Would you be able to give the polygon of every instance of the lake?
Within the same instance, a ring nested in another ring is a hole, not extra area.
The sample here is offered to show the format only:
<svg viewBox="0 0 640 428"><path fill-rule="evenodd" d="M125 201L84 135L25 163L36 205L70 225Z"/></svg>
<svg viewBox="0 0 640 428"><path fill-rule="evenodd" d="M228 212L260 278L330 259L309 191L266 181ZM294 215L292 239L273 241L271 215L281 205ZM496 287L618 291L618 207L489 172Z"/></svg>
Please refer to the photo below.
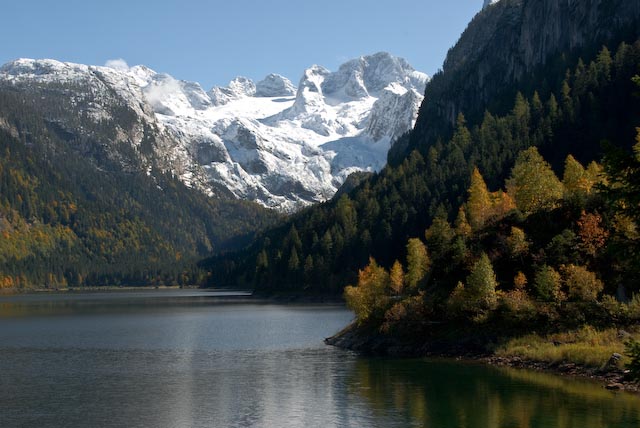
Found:
<svg viewBox="0 0 640 428"><path fill-rule="evenodd" d="M640 427L640 397L606 391L599 384L526 371L488 367L478 364L436 360L367 358L322 344L324 338L337 332L351 321L353 315L342 306L260 303L245 297L233 297L205 291L156 291L0 297L0 427L432 427L546 427Z"/></svg>

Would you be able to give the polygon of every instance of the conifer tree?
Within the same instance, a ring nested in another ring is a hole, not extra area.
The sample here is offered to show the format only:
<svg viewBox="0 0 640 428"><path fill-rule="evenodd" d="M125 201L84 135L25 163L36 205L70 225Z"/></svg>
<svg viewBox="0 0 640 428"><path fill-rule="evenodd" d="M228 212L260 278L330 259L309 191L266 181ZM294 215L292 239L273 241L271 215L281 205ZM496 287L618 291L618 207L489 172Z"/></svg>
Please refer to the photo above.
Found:
<svg viewBox="0 0 640 428"><path fill-rule="evenodd" d="M469 222L473 230L478 230L482 228L491 215L492 206L491 195L482 176L477 168L474 168L472 173L470 186L468 192L469 196L466 204Z"/></svg>
<svg viewBox="0 0 640 428"><path fill-rule="evenodd" d="M490 309L494 308L497 302L497 296L496 292L497 282L496 276L491 262L487 254L483 252L480 258L474 265L469 276L466 278L466 288L469 293L480 309Z"/></svg>
<svg viewBox="0 0 640 428"><path fill-rule="evenodd" d="M459 112L456 122L456 127L454 135L452 139L451 143L455 145L464 152L470 145L472 141L471 133L470 132L466 125L466 120L463 114Z"/></svg>
<svg viewBox="0 0 640 428"><path fill-rule="evenodd" d="M419 238L412 238L408 240L407 246L407 264L406 283L409 289L415 290L419 287L425 278L430 268L431 263L426 246L424 244Z"/></svg>
<svg viewBox="0 0 640 428"><path fill-rule="evenodd" d="M426 230L425 235L426 240L433 257L438 260L449 251L451 242L455 236L455 232L447 220L447 215L445 210L441 207L438 211L430 227Z"/></svg>
<svg viewBox="0 0 640 428"><path fill-rule="evenodd" d="M404 272L403 268L401 264L397 259L393 264L390 273L390 286L392 291L397 295L401 295L403 291L404 285Z"/></svg>
<svg viewBox="0 0 640 428"><path fill-rule="evenodd" d="M455 231L457 236L464 238L468 238L471 234L471 227L467 219L466 211L464 206L460 206L455 222Z"/></svg>
<svg viewBox="0 0 640 428"><path fill-rule="evenodd" d="M296 271L299 267L300 263L298 254L295 246L293 246L291 250L290 259L289 257L288 264L288 270L291 271Z"/></svg>

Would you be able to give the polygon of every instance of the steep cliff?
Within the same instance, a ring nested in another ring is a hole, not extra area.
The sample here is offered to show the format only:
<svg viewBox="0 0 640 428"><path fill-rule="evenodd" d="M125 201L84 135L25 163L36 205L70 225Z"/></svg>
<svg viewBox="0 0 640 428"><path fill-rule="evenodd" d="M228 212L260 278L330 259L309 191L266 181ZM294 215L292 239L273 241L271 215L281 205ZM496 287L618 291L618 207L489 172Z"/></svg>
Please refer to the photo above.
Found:
<svg viewBox="0 0 640 428"><path fill-rule="evenodd" d="M525 86L536 74L555 66L561 71L571 65L568 56L590 56L603 45L614 45L624 40L635 40L640 34L640 2L636 0L502 0L481 11L471 22L454 47L450 50L444 63L442 72L437 73L427 87L413 135L407 147L398 146L390 155L390 159L400 160L413 148L425 148L433 144L438 136L449 136L457 116L460 112L464 113L470 125L476 123L487 109L495 112L510 107L514 97L514 84L521 82ZM559 52L564 55L559 59Z"/></svg>

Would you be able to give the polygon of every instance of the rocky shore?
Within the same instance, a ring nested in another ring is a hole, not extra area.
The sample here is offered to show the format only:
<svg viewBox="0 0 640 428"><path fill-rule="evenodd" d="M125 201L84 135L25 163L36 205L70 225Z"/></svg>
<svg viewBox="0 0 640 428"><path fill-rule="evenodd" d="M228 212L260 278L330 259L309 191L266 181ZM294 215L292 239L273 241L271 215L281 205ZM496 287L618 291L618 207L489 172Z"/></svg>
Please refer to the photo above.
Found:
<svg viewBox="0 0 640 428"><path fill-rule="evenodd" d="M495 338L482 337L475 340L469 337L463 337L456 340L445 340L439 339L419 341L413 341L397 339L365 328L360 328L353 324L333 336L325 339L326 344L368 355L414 358L419 357L444 357L458 360L477 361L490 365L547 372L563 376L586 378L601 383L604 388L614 391L624 391L639 394L640 390L640 382L630 378L629 371L616 365L615 357L602 367L596 368L586 366L569 361L557 362L535 361L522 358L518 356L499 356L492 353L487 345L495 342Z"/></svg>

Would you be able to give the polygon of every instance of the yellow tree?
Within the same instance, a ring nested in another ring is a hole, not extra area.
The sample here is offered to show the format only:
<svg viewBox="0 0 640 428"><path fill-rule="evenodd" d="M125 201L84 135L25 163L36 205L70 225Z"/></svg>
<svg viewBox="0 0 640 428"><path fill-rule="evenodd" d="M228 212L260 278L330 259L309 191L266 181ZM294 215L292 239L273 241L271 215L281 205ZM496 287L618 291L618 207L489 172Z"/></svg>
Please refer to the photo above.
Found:
<svg viewBox="0 0 640 428"><path fill-rule="evenodd" d="M507 193L502 191L501 189L496 192L492 192L491 195L492 205L491 216L497 219L503 218L512 210L516 208L515 202L511 196Z"/></svg>
<svg viewBox="0 0 640 428"><path fill-rule="evenodd" d="M466 204L469 223L474 231L482 228L490 216L492 211L492 202L491 195L482 176L477 168L474 169L472 173L470 186L468 191L469 197Z"/></svg>
<svg viewBox="0 0 640 428"><path fill-rule="evenodd" d="M359 271L357 286L348 286L345 288L344 295L347 306L355 313L358 323L362 324L377 314L383 314L389 299L386 294L386 290L390 284L389 275L383 267L379 266L373 258L370 258L369 263L365 268Z"/></svg>
<svg viewBox="0 0 640 428"><path fill-rule="evenodd" d="M529 213L543 209L552 209L563 196L563 186L551 168L551 166L544 160L535 147L532 147L520 153L511 172L511 176L507 182L507 189L512 196L518 209L525 213Z"/></svg>
<svg viewBox="0 0 640 428"><path fill-rule="evenodd" d="M596 277L595 273L589 271L583 266L569 265L563 267L562 271L564 276L564 280L567 286L570 298L583 301L596 301L598 296L602 291L604 287L603 282Z"/></svg>
<svg viewBox="0 0 640 428"><path fill-rule="evenodd" d="M457 236L464 238L468 238L471 234L472 230L469 224L464 206L460 206L457 217L455 221L455 231Z"/></svg>
<svg viewBox="0 0 640 428"><path fill-rule="evenodd" d="M390 286L392 291L397 295L401 295L403 291L404 285L404 271L402 266L400 262L396 260L393 265L390 272Z"/></svg>
<svg viewBox="0 0 640 428"><path fill-rule="evenodd" d="M564 186L564 198L571 201L583 201L590 193L592 188L595 183L585 169L572 155L568 155L565 161L565 167L562 182Z"/></svg>

